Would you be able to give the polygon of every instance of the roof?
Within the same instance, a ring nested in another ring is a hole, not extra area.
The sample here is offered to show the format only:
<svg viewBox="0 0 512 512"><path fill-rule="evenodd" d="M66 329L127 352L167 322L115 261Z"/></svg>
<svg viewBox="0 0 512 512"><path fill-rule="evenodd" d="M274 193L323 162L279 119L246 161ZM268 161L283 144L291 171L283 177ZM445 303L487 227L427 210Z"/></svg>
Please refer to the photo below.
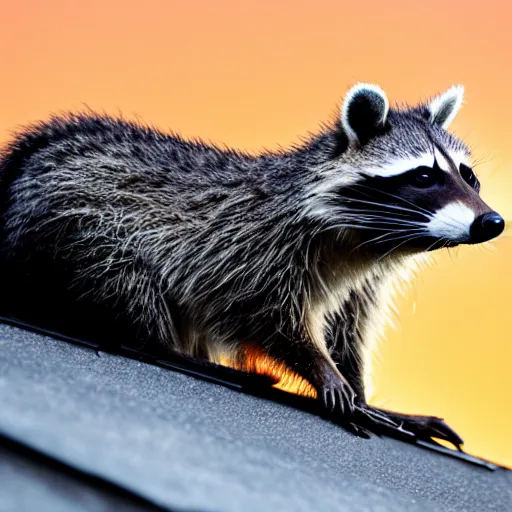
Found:
<svg viewBox="0 0 512 512"><path fill-rule="evenodd" d="M381 511L512 511L512 472L504 469L491 471L392 439L382 438L360 439L313 414L126 357L97 351L0 323L0 510L105 510L123 505L126 510L161 509L179 511L341 511L350 510Z"/></svg>

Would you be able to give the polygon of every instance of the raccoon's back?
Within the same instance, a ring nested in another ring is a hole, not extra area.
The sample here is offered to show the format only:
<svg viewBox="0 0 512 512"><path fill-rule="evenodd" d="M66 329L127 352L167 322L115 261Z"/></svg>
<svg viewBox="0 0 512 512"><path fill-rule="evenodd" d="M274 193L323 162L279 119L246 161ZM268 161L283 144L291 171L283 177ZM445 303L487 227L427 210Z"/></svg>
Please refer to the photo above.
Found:
<svg viewBox="0 0 512 512"><path fill-rule="evenodd" d="M156 207L160 205L183 213L193 205L193 199L204 193L212 193L217 189L236 185L240 168L245 159L240 155L198 142L185 141L177 136L164 134L152 128L110 117L79 115L69 115L64 117L53 117L47 122L34 125L20 132L4 151L0 163L0 189L4 206L16 202L45 200L55 208L57 200L64 201L64 206L84 204L85 200L93 206L118 200L125 205L142 197Z"/></svg>
<svg viewBox="0 0 512 512"><path fill-rule="evenodd" d="M137 262L141 272L153 271L160 280L165 273L168 284L181 299L187 293L189 300L226 303L219 295L221 289L226 292L226 274L242 290L256 286L244 272L255 261L276 253L274 233L282 232L275 218L286 214L273 203L274 196L269 193L269 165L276 165L277 159L252 157L167 135L143 126L107 117L70 116L53 119L24 131L4 150L0 163L1 224L0 229L0 278L5 293L2 300L25 307L25 299L37 297L32 307L69 308L83 287L93 289L106 278L130 283L121 277L127 262ZM275 183L282 187L288 180L276 179ZM89 312L88 318L99 317L99 312ZM74 292L70 294L70 283L76 283Z"/></svg>

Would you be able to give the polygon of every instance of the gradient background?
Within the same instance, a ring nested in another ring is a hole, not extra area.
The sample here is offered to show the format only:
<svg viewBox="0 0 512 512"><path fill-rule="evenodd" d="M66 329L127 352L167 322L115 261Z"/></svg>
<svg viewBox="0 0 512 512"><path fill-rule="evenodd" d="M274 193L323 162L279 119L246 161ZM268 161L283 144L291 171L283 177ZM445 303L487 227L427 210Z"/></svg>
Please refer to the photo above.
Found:
<svg viewBox="0 0 512 512"><path fill-rule="evenodd" d="M509 1L345 2L339 0L175 1L165 0L0 1L0 143L19 125L45 117L52 111L81 108L86 104L95 109L141 118L161 128L172 128L187 136L196 136L250 150L286 146L333 114L347 88L357 81L373 81L385 88L391 101L413 102L460 82L466 86L466 103L451 128L474 148L485 200L512 221L512 178L511 103L512 81L512 8ZM512 466L512 354L511 343L512 238L500 237L491 249L464 247L437 255L435 266L423 272L399 304L401 315L397 330L391 332L380 350L381 366L375 368L373 403L406 412L442 415L464 437L469 452Z"/></svg>

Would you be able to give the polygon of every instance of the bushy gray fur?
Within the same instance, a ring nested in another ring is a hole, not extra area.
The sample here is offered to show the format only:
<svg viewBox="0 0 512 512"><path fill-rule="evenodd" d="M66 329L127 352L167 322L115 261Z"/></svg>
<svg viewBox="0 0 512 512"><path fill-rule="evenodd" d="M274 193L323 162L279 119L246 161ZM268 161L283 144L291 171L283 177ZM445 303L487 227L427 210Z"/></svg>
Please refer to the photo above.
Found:
<svg viewBox="0 0 512 512"><path fill-rule="evenodd" d="M324 127L322 132L289 151L267 152L254 156L194 141L125 120L90 113L59 116L23 130L4 151L0 161L1 225L1 270L4 282L35 317L40 309L59 326L69 317L71 323L92 329L97 317L124 326L125 341L139 346L150 341L161 347L216 361L223 351L238 357L238 349L246 342L254 343L310 381L327 409L351 415L359 407L367 421L349 420L359 433L394 421L366 406L362 381L366 325L382 305L379 284L391 276L393 267L410 253L401 249L382 259L383 251L370 243L359 249L365 229L375 228L375 218L354 212L343 198L344 191L366 174L365 170L399 158L431 152L432 144L465 151L465 145L442 128L443 112L435 123L426 107L394 109L374 115L370 109L384 109L382 100L350 121L359 139L348 136L340 119ZM59 311L53 313L48 303L58 304ZM362 116L367 118L365 127L356 123Z"/></svg>

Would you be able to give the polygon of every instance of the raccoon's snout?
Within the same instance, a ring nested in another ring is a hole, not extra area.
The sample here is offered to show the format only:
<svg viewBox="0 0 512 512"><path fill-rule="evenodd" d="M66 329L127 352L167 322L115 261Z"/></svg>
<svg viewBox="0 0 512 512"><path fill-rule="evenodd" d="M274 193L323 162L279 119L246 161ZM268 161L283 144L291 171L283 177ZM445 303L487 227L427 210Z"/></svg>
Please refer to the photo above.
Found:
<svg viewBox="0 0 512 512"><path fill-rule="evenodd" d="M474 244L488 241L498 236L503 232L505 225L504 219L496 212L493 212L481 215L474 220L470 228L470 241L468 242Z"/></svg>

